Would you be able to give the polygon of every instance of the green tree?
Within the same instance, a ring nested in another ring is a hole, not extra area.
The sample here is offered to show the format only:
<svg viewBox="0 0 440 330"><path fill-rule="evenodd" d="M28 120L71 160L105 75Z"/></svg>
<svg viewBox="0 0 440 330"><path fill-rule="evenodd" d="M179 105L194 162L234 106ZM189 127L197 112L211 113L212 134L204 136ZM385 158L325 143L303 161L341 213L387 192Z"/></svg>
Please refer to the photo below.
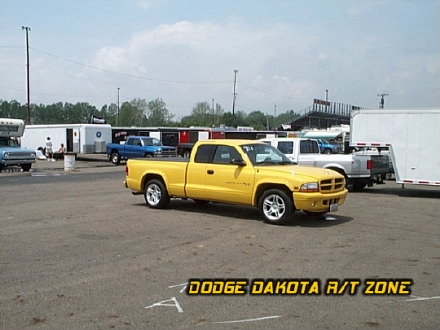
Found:
<svg viewBox="0 0 440 330"><path fill-rule="evenodd" d="M300 116L299 114L295 113L295 111L293 110L291 110L284 113L282 113L278 116L275 119L275 128L279 128L282 124L289 124Z"/></svg>
<svg viewBox="0 0 440 330"><path fill-rule="evenodd" d="M267 125L268 119L267 115L260 111L254 111L250 113L249 113L246 119L248 125L254 127L254 129L259 130L263 130L267 128Z"/></svg>
<svg viewBox="0 0 440 330"><path fill-rule="evenodd" d="M146 124L149 126L166 126L170 123L173 116L166 107L166 103L160 98L158 98L149 102L148 103L146 109Z"/></svg>
<svg viewBox="0 0 440 330"><path fill-rule="evenodd" d="M236 126L248 126L248 124L246 118L247 117L245 112L241 111L236 111L234 116L232 114L232 112L227 112L222 115L220 124L222 124L228 127L232 127L235 121L235 125ZM235 117L235 120L232 118Z"/></svg>
<svg viewBox="0 0 440 330"><path fill-rule="evenodd" d="M7 118L25 119L27 110L27 106L25 105L21 105L18 101L14 100L13 100L9 102L0 100L0 117Z"/></svg>
<svg viewBox="0 0 440 330"><path fill-rule="evenodd" d="M112 103L111 102L110 106L104 105L101 109L99 115L99 117L103 118L106 120L107 124L109 124L113 126L118 126L118 109L116 104Z"/></svg>
<svg viewBox="0 0 440 330"><path fill-rule="evenodd" d="M142 126L144 122L145 118L144 113L147 105L145 100L137 99L131 100L133 101L123 103L120 109L119 122L118 126Z"/></svg>

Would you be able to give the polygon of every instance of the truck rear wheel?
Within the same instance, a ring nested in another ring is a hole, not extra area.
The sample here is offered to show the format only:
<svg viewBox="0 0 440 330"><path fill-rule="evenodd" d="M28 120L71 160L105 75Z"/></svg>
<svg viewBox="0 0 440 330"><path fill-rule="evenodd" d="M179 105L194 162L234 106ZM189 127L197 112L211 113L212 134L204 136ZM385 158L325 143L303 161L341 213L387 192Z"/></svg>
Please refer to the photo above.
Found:
<svg viewBox="0 0 440 330"><path fill-rule="evenodd" d="M283 191L278 189L269 189L263 193L259 199L258 207L261 214L266 222L273 224L284 224L289 221L294 210L293 200Z"/></svg>
<svg viewBox="0 0 440 330"><path fill-rule="evenodd" d="M144 196L146 202L149 207L158 209L165 208L168 204L170 200L167 190L165 186L161 181L156 179L151 179L153 180L148 181L145 188Z"/></svg>
<svg viewBox="0 0 440 330"><path fill-rule="evenodd" d="M120 155L116 152L114 153L112 153L110 159L111 163L115 165L119 165L120 163L120 159L121 161Z"/></svg>

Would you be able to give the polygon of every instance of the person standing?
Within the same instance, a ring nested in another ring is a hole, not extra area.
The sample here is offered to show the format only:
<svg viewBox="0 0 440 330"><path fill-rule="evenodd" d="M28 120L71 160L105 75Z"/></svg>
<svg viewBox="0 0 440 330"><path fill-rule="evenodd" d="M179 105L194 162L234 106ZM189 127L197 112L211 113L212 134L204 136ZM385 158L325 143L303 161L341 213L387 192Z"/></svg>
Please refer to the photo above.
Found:
<svg viewBox="0 0 440 330"><path fill-rule="evenodd" d="M46 144L46 156L48 160L48 161L52 161L53 157L52 141L51 141L50 137L47 137Z"/></svg>

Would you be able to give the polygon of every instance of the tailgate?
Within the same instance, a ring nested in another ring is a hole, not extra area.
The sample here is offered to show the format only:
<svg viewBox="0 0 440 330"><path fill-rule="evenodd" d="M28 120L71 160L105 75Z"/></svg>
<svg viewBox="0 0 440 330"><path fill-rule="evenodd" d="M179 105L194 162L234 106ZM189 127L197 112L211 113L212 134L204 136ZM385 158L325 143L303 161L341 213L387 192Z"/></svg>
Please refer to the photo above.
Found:
<svg viewBox="0 0 440 330"><path fill-rule="evenodd" d="M382 174L391 173L393 170L392 164L388 155L371 155L371 165L370 169L372 174Z"/></svg>

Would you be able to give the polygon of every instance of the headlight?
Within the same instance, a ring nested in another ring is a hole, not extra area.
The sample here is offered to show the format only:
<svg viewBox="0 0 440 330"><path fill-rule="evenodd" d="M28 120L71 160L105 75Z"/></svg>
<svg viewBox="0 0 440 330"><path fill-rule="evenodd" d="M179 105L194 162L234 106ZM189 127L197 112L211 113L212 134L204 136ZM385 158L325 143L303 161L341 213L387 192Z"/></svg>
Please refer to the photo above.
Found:
<svg viewBox="0 0 440 330"><path fill-rule="evenodd" d="M302 185L300 189L301 192L319 192L319 187L318 183L314 182L312 183L307 183Z"/></svg>
<svg viewBox="0 0 440 330"><path fill-rule="evenodd" d="M159 149L155 151L155 154L161 154L162 153L162 149Z"/></svg>
<svg viewBox="0 0 440 330"><path fill-rule="evenodd" d="M10 154L7 152L5 154L4 152L4 157L5 159L9 159Z"/></svg>
<svg viewBox="0 0 440 330"><path fill-rule="evenodd" d="M34 153L32 153L31 156L31 158L36 158L36 154Z"/></svg>

